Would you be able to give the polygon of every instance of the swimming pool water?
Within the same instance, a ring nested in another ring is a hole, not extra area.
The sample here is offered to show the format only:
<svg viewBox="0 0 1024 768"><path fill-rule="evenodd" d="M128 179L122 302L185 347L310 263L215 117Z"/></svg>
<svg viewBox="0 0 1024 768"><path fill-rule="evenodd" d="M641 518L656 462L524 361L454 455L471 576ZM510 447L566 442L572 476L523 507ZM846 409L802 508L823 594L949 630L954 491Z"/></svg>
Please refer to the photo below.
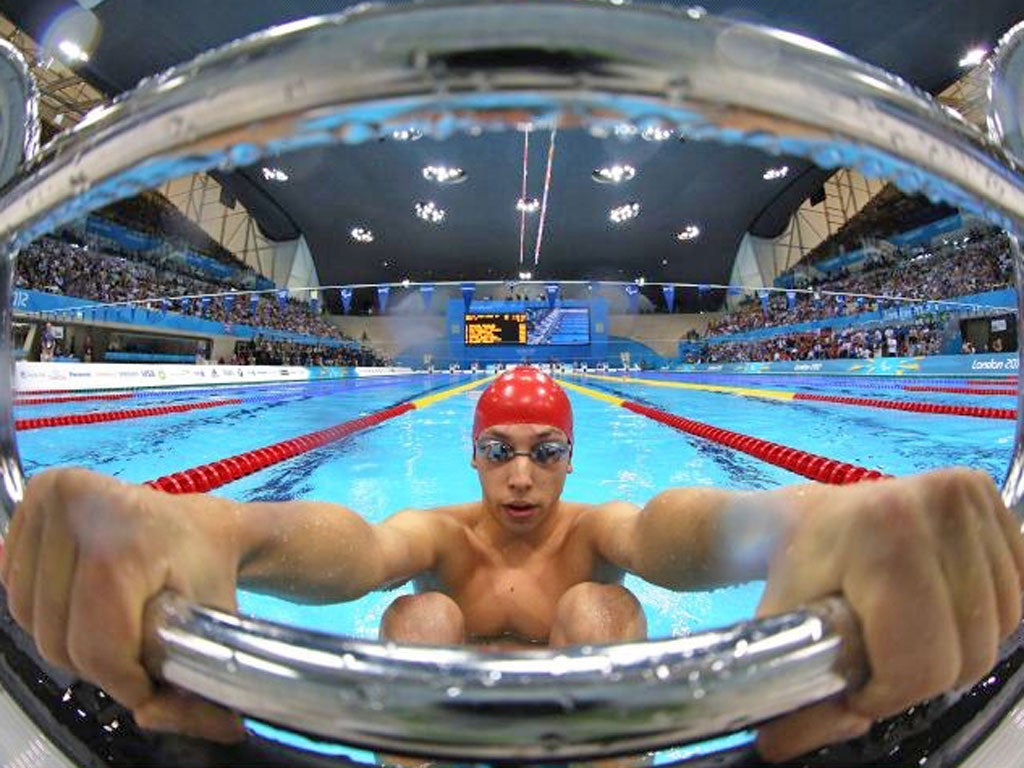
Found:
<svg viewBox="0 0 1024 768"><path fill-rule="evenodd" d="M465 383L470 377L435 374L226 390L149 392L132 399L17 407L17 417L129 409L160 404L241 398L242 404L134 420L34 430L19 434L19 449L28 474L52 466L74 464L109 473L129 482L142 482L328 427L427 393ZM955 463L981 467L1001 482L1013 448L1013 421L913 413L825 403L768 401L740 395L657 387L638 382L575 379L587 387L639 401L682 416L899 476ZM316 499L344 504L374 522L406 507L424 508L479 498L479 485L470 464L470 428L479 388L443 400L226 485L213 493L238 500ZM595 503L617 498L641 505L660 490L673 486L709 485L732 489L763 489L804 481L801 477L741 453L677 431L603 401L571 391L575 420L574 470L566 483L565 498ZM684 634L752 617L763 585L752 583L706 593L673 593L629 577L626 583L645 605L651 637ZM381 613L400 591L372 594L349 604L310 607L247 592L239 595L242 611L316 630L374 638ZM1013 408L1015 398L884 390L866 396ZM763 382L748 376L745 385L845 394L829 383ZM849 385L850 394L865 396L864 389Z"/></svg>

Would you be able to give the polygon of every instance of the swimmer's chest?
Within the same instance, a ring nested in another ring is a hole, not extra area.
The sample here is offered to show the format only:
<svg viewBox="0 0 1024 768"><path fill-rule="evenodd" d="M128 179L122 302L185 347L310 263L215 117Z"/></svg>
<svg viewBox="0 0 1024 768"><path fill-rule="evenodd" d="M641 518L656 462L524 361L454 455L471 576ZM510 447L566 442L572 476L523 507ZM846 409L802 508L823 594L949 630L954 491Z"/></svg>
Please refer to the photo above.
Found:
<svg viewBox="0 0 1024 768"><path fill-rule="evenodd" d="M528 641L545 642L549 634L559 599L570 587L585 581L604 580L592 554L571 546L533 553L528 556L505 558L502 554L470 547L456 567L441 575L444 583L437 585L458 603L465 616L467 635L479 638L496 638L509 634Z"/></svg>

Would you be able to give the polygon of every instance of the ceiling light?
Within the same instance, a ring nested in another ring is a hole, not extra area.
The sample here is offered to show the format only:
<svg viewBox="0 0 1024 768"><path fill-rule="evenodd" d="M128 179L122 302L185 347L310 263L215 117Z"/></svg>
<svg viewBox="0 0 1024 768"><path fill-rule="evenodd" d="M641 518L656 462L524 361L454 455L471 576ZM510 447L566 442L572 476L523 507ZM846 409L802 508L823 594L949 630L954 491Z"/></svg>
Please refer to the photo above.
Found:
<svg viewBox="0 0 1024 768"><path fill-rule="evenodd" d="M525 213L534 213L540 208L540 201L536 198L526 198L522 197L517 200L516 207L517 211Z"/></svg>
<svg viewBox="0 0 1024 768"><path fill-rule="evenodd" d="M763 179L769 181L785 178L789 170L788 166L781 166L767 169L763 174Z"/></svg>
<svg viewBox="0 0 1024 768"><path fill-rule="evenodd" d="M979 65L984 59L988 52L986 49L980 47L972 49L965 53L963 57L959 60L958 65L963 68L973 67Z"/></svg>
<svg viewBox="0 0 1024 768"><path fill-rule="evenodd" d="M371 230L360 226L356 226L351 229L350 234L353 240L360 243L370 243L374 241L374 236Z"/></svg>
<svg viewBox="0 0 1024 768"><path fill-rule="evenodd" d="M528 280L532 279L532 273L527 271L525 272L519 272L519 280Z"/></svg>
<svg viewBox="0 0 1024 768"><path fill-rule="evenodd" d="M613 223L620 224L634 218L639 215L640 206L638 202L630 202L611 209L609 213L609 218Z"/></svg>
<svg viewBox="0 0 1024 768"><path fill-rule="evenodd" d="M64 39L58 45L58 49L65 58L71 62L85 62L89 61L89 56L78 43Z"/></svg>
<svg viewBox="0 0 1024 768"><path fill-rule="evenodd" d="M688 241L696 239L701 233L700 228L696 225L690 224L677 234L677 239L681 241Z"/></svg>
<svg viewBox="0 0 1024 768"><path fill-rule="evenodd" d="M636 174L636 170L633 166L626 164L616 164L611 166L607 166L597 169L592 172L592 178L599 183L617 184L632 180Z"/></svg>
<svg viewBox="0 0 1024 768"><path fill-rule="evenodd" d="M426 180L435 182L439 184L454 184L459 183L465 180L467 176L463 169L454 167L434 166L427 166L422 169L423 176Z"/></svg>
<svg viewBox="0 0 1024 768"><path fill-rule="evenodd" d="M391 134L392 139L399 141L415 141L420 139L423 135L421 131L415 128L410 127L408 128L393 130Z"/></svg>
<svg viewBox="0 0 1024 768"><path fill-rule="evenodd" d="M285 182L289 180L289 175L279 168L271 167L262 167L262 174L265 180L279 182Z"/></svg>
<svg viewBox="0 0 1024 768"><path fill-rule="evenodd" d="M670 139L673 135L672 129L666 128L659 126L646 126L641 133L641 138L647 141L654 142L661 142Z"/></svg>
<svg viewBox="0 0 1024 768"><path fill-rule="evenodd" d="M447 213L430 200L426 202L417 202L414 207L416 215L423 220L429 223L438 224L442 223Z"/></svg>

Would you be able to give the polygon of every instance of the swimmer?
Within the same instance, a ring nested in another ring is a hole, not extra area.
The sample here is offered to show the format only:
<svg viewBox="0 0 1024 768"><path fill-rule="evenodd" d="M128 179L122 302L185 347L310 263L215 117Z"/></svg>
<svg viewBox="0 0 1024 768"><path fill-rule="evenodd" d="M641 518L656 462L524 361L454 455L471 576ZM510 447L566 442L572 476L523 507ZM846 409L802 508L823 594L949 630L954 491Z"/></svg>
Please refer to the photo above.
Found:
<svg viewBox="0 0 1024 768"><path fill-rule="evenodd" d="M536 369L520 367L501 375L479 397L469 455L481 485L481 500L426 510L405 510L373 526L348 509L321 502L240 503L205 495L173 496L78 469L49 470L32 478L12 522L0 569L12 616L30 633L45 659L105 688L131 710L140 726L225 741L243 738L239 717L187 694L154 684L140 664L144 606L166 588L199 603L234 612L237 586L307 602L345 601L413 579L417 593L395 599L382 618L381 637L404 643L501 643L561 645L639 640L647 636L643 609L620 581L626 572L674 590L708 590L728 583L767 579L758 615L781 613L826 596L843 595L861 622L871 678L861 690L787 716L759 730L759 749L769 760L781 760L865 733L873 720L897 713L920 701L981 679L995 663L998 644L1020 624L1024 550L1019 524L1004 506L991 480L984 472L956 469L841 487L812 484L744 494L712 488L674 488L659 493L642 508L619 500L595 505L562 500L561 493L573 461L573 417L567 396L553 380ZM748 546L752 532L762 546Z"/></svg>

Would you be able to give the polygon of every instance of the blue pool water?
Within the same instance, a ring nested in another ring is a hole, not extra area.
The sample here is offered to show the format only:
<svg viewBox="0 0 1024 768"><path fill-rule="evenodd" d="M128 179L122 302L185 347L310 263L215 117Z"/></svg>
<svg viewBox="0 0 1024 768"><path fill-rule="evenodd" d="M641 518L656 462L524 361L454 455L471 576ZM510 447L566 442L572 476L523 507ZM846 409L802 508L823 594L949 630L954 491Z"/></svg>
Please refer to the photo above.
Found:
<svg viewBox="0 0 1024 768"><path fill-rule="evenodd" d="M28 474L53 466L74 464L105 472L131 482L140 482L312 432L407 400L470 381L470 377L438 374L214 390L149 391L131 399L17 407L16 417L25 418L238 398L243 403L144 419L32 430L19 435L19 449ZM1013 448L1013 421L913 413L824 403L769 401L737 395L652 386L643 382L576 380L588 387L642 402L682 416L895 475L905 475L955 463L984 468L1000 483ZM398 509L446 504L477 498L480 488L469 464L472 415L479 388L454 396L226 485L214 493L239 500L317 499L341 503L377 522ZM612 404L573 392L577 442L565 497L590 503L619 498L641 505L663 488L680 485L709 485L732 489L763 489L804 481L799 476L741 453L674 430ZM677 594L630 579L626 580L645 606L651 636L679 635L751 617L763 585L754 583L706 593ZM353 603L323 607L302 606L255 594L242 594L240 603L246 613L320 630L373 638L382 612L397 593L373 594ZM745 377L744 386L1003 408L1015 408L1015 398L865 388L817 380L781 382Z"/></svg>

